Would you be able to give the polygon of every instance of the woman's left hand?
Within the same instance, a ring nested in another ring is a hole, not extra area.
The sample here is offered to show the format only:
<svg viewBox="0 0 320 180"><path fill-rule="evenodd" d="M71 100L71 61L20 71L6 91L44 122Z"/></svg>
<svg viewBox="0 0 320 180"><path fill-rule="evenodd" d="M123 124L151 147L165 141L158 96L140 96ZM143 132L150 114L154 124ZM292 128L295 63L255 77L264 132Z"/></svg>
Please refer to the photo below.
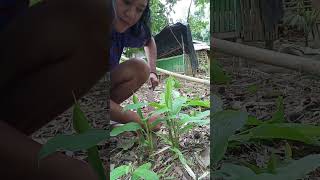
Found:
<svg viewBox="0 0 320 180"><path fill-rule="evenodd" d="M157 75L154 73L150 73L149 79L150 81L152 90L154 90L156 86L160 85L159 84L159 81Z"/></svg>

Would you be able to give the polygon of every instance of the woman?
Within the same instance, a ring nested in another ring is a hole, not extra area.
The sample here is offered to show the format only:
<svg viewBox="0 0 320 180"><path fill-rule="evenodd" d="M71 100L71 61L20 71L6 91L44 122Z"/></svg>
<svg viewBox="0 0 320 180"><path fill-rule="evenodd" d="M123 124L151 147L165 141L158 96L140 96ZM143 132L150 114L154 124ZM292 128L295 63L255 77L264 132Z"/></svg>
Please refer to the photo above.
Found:
<svg viewBox="0 0 320 180"><path fill-rule="evenodd" d="M120 103L127 99L145 83L149 77L152 88L153 88L159 84L156 72L155 60L157 55L155 42L151 34L150 27L150 17L149 0L115 0L115 11L115 19L112 34L112 46L110 50L111 81L111 92L110 97L111 115L111 119L120 123L137 122L143 124L136 112L131 111L123 112ZM123 51L124 47L138 48L144 46L149 64L148 66L143 60L135 59L131 59L123 63L119 64L120 58ZM154 121L157 117L152 117L149 121ZM158 125L156 129L160 128Z"/></svg>
<svg viewBox="0 0 320 180"><path fill-rule="evenodd" d="M56 153L40 161L40 166L38 167L37 155L42 145L33 140L28 136L73 105L72 91L78 99L83 95L106 74L108 67L109 52L111 43L110 36L112 28L112 1L104 0L48 0L28 9L28 0L1 0L0 5L0 115L0 179L16 180L20 179L47 180L68 180L72 179L83 180L98 180L97 176L93 169L86 163L64 155L60 153Z"/></svg>

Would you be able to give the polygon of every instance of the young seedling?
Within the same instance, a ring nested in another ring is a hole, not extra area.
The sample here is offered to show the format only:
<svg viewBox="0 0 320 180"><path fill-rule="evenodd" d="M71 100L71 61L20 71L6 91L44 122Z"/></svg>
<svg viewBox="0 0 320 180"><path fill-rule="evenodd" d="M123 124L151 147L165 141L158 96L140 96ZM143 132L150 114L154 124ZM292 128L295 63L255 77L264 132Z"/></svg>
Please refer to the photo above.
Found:
<svg viewBox="0 0 320 180"><path fill-rule="evenodd" d="M209 118L210 114L209 110L204 112L196 113L190 116L189 114L181 113L182 108L193 106L203 106L209 109L210 105L209 102L198 100L191 100L186 97L180 96L180 92L173 90L179 84L177 80L172 77L166 78L166 85L165 92L162 96L161 103L149 103L157 109L154 113L164 113L164 118L159 120L166 121L166 126L168 130L168 138L170 145L174 148L179 149L179 139L181 135L189 130L193 127L192 124L198 124L203 125L209 123Z"/></svg>
<svg viewBox="0 0 320 180"><path fill-rule="evenodd" d="M142 112L141 108L149 104L145 103L140 103L136 95L133 95L133 103L135 104L132 104L125 106L123 110L125 111L130 110L136 110L143 124L143 125L133 122L124 125L113 129L110 134L112 136L116 136L124 132L133 131L137 131L141 133L142 134L141 138L143 145L146 145L148 149L149 154L152 154L154 151L153 133L152 129L159 123L159 120L151 124L147 123L151 116L150 115L144 116Z"/></svg>

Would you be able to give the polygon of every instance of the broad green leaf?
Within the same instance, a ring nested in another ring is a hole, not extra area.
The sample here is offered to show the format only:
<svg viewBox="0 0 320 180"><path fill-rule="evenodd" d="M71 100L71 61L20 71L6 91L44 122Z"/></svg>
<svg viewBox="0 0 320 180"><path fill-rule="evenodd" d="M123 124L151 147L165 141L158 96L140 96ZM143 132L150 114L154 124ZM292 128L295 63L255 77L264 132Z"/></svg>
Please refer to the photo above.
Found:
<svg viewBox="0 0 320 180"><path fill-rule="evenodd" d="M227 73L224 72L223 69L219 63L215 60L213 60L212 63L210 73L211 71L211 76L210 78L214 83L219 84L225 84L229 83L231 79L227 74Z"/></svg>
<svg viewBox="0 0 320 180"><path fill-rule="evenodd" d="M88 159L89 163L93 168L94 169L95 169L99 176L101 180L107 179L106 178L106 176L102 161L99 154L98 148L97 146L93 146L93 147L88 149ZM108 137L107 139L109 139Z"/></svg>
<svg viewBox="0 0 320 180"><path fill-rule="evenodd" d="M148 163L144 164L137 168L133 173L133 178L134 176L137 180L138 178L136 176L140 177L146 180L157 180L159 179L158 175L154 172L150 170L151 166L151 163Z"/></svg>
<svg viewBox="0 0 320 180"><path fill-rule="evenodd" d="M85 132L81 134L69 135L58 135L55 137L50 139L41 149L38 155L38 158L41 159L59 150L77 151L82 150L88 149L94 146L102 141L107 140L109 137L109 131L107 130L90 129Z"/></svg>
<svg viewBox="0 0 320 180"><path fill-rule="evenodd" d="M198 106L203 107L210 108L210 101L195 100L189 100L186 105L187 106Z"/></svg>
<svg viewBox="0 0 320 180"><path fill-rule="evenodd" d="M144 117L142 113L141 108L137 108L137 112L140 118L143 119L144 119ZM135 104L139 104L139 103L138 99L136 95L133 95L133 103Z"/></svg>
<svg viewBox="0 0 320 180"><path fill-rule="evenodd" d="M307 130L303 128L305 126L292 123L279 123L275 124L264 124L251 129L250 130L250 138L257 139L284 139L293 140L315 145L320 145L318 141L311 135L319 134L320 132L315 132L311 130L314 130L320 128L318 127L312 127L306 128L311 131L309 131L305 131Z"/></svg>
<svg viewBox="0 0 320 180"><path fill-rule="evenodd" d="M171 110L172 110L172 102L173 104L172 94L174 83L173 79L170 75L169 79L168 77L166 81L165 97L165 103L167 107Z"/></svg>
<svg viewBox="0 0 320 180"><path fill-rule="evenodd" d="M149 104L147 105L154 107L158 109L161 109L166 107L166 105L159 103L153 102L149 102Z"/></svg>
<svg viewBox="0 0 320 180"><path fill-rule="evenodd" d="M130 170L130 166L126 165L121 165L123 166L120 166L112 170L110 174L110 180L115 180L124 175L128 174Z"/></svg>
<svg viewBox="0 0 320 180"><path fill-rule="evenodd" d="M278 96L277 103L277 110L270 121L267 122L269 123L283 123L285 122L284 109L283 98L281 95L279 98Z"/></svg>
<svg viewBox="0 0 320 180"><path fill-rule="evenodd" d="M276 174L264 173L258 175L256 174L248 168L243 166L240 166L232 164L223 164L221 169L219 170L214 173L214 177L223 177L224 179L237 180L292 180L304 178L306 177L306 175L313 171L317 168L320 167L320 155L308 155L308 156L301 158L303 159L295 160L293 161L286 166L285 167L277 168L276 170Z"/></svg>
<svg viewBox="0 0 320 180"><path fill-rule="evenodd" d="M172 105L172 109L171 113L174 114L178 114L180 112L183 105L184 104L186 103L187 99L186 97L179 97L175 99L174 100Z"/></svg>
<svg viewBox="0 0 320 180"><path fill-rule="evenodd" d="M211 106L210 109L212 114L223 110L223 103L221 99L217 96L213 94L210 97Z"/></svg>
<svg viewBox="0 0 320 180"><path fill-rule="evenodd" d="M303 134L310 137L320 137L320 126L311 125L307 124L293 123L282 123L282 125L280 126L289 127L293 129L298 130Z"/></svg>
<svg viewBox="0 0 320 180"><path fill-rule="evenodd" d="M244 166L235 165L233 164L226 163L224 164L223 164L220 170L216 171L213 173L213 177L214 179L223 178L223 180L257 180L259 179L254 179L257 175L250 169Z"/></svg>
<svg viewBox="0 0 320 180"><path fill-rule="evenodd" d="M263 124L264 122L260 120L253 116L248 116L248 121L247 119L246 125L251 126L257 126Z"/></svg>
<svg viewBox="0 0 320 180"><path fill-rule="evenodd" d="M150 116L159 115L165 113L170 111L171 110L166 107L162 107L164 108L158 109L148 114L148 118L152 117Z"/></svg>
<svg viewBox="0 0 320 180"><path fill-rule="evenodd" d="M194 117L197 118L204 118L210 116L210 110L205 111L201 112L200 112L195 115Z"/></svg>
<svg viewBox="0 0 320 180"><path fill-rule="evenodd" d="M90 127L89 123L85 115L81 109L79 105L76 101L73 110L73 126L76 132L81 134L87 131ZM88 149L88 159L89 163L98 174L101 180L102 179L106 179L105 171L103 165L102 166L102 161L100 158L98 149L96 145ZM105 133L108 134L110 133Z"/></svg>
<svg viewBox="0 0 320 180"><path fill-rule="evenodd" d="M243 127L247 119L247 114L243 112L227 111L223 111L215 114L214 114L212 122L213 124L213 145L212 149L213 157L213 163L216 163L223 158L223 156L225 153L228 145L228 141L229 139L235 132Z"/></svg>
<svg viewBox="0 0 320 180"><path fill-rule="evenodd" d="M134 110L136 110L140 108L144 107L148 105L148 103L138 103L136 104L132 104L126 105L123 109L123 111Z"/></svg>
<svg viewBox="0 0 320 180"><path fill-rule="evenodd" d="M140 125L140 124L134 122L130 122L130 123L125 124L121 126L113 128L111 132L110 131L110 136L116 136L124 132L135 131L140 130L138 129L142 129Z"/></svg>
<svg viewBox="0 0 320 180"><path fill-rule="evenodd" d="M77 102L74 104L73 111L73 127L77 133L82 133L89 129L90 127L89 123L84 113L80 108L79 104Z"/></svg>

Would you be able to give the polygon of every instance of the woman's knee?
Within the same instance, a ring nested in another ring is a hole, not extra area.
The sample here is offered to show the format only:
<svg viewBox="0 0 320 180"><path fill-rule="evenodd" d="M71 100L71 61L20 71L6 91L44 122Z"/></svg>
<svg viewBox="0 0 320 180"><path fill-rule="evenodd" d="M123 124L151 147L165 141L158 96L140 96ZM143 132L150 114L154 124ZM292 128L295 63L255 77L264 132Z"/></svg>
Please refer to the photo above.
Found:
<svg viewBox="0 0 320 180"><path fill-rule="evenodd" d="M133 69L134 75L136 77L144 83L145 82L148 80L150 73L150 69L148 64L144 61L140 59L132 58L134 59L129 60L131 69Z"/></svg>

